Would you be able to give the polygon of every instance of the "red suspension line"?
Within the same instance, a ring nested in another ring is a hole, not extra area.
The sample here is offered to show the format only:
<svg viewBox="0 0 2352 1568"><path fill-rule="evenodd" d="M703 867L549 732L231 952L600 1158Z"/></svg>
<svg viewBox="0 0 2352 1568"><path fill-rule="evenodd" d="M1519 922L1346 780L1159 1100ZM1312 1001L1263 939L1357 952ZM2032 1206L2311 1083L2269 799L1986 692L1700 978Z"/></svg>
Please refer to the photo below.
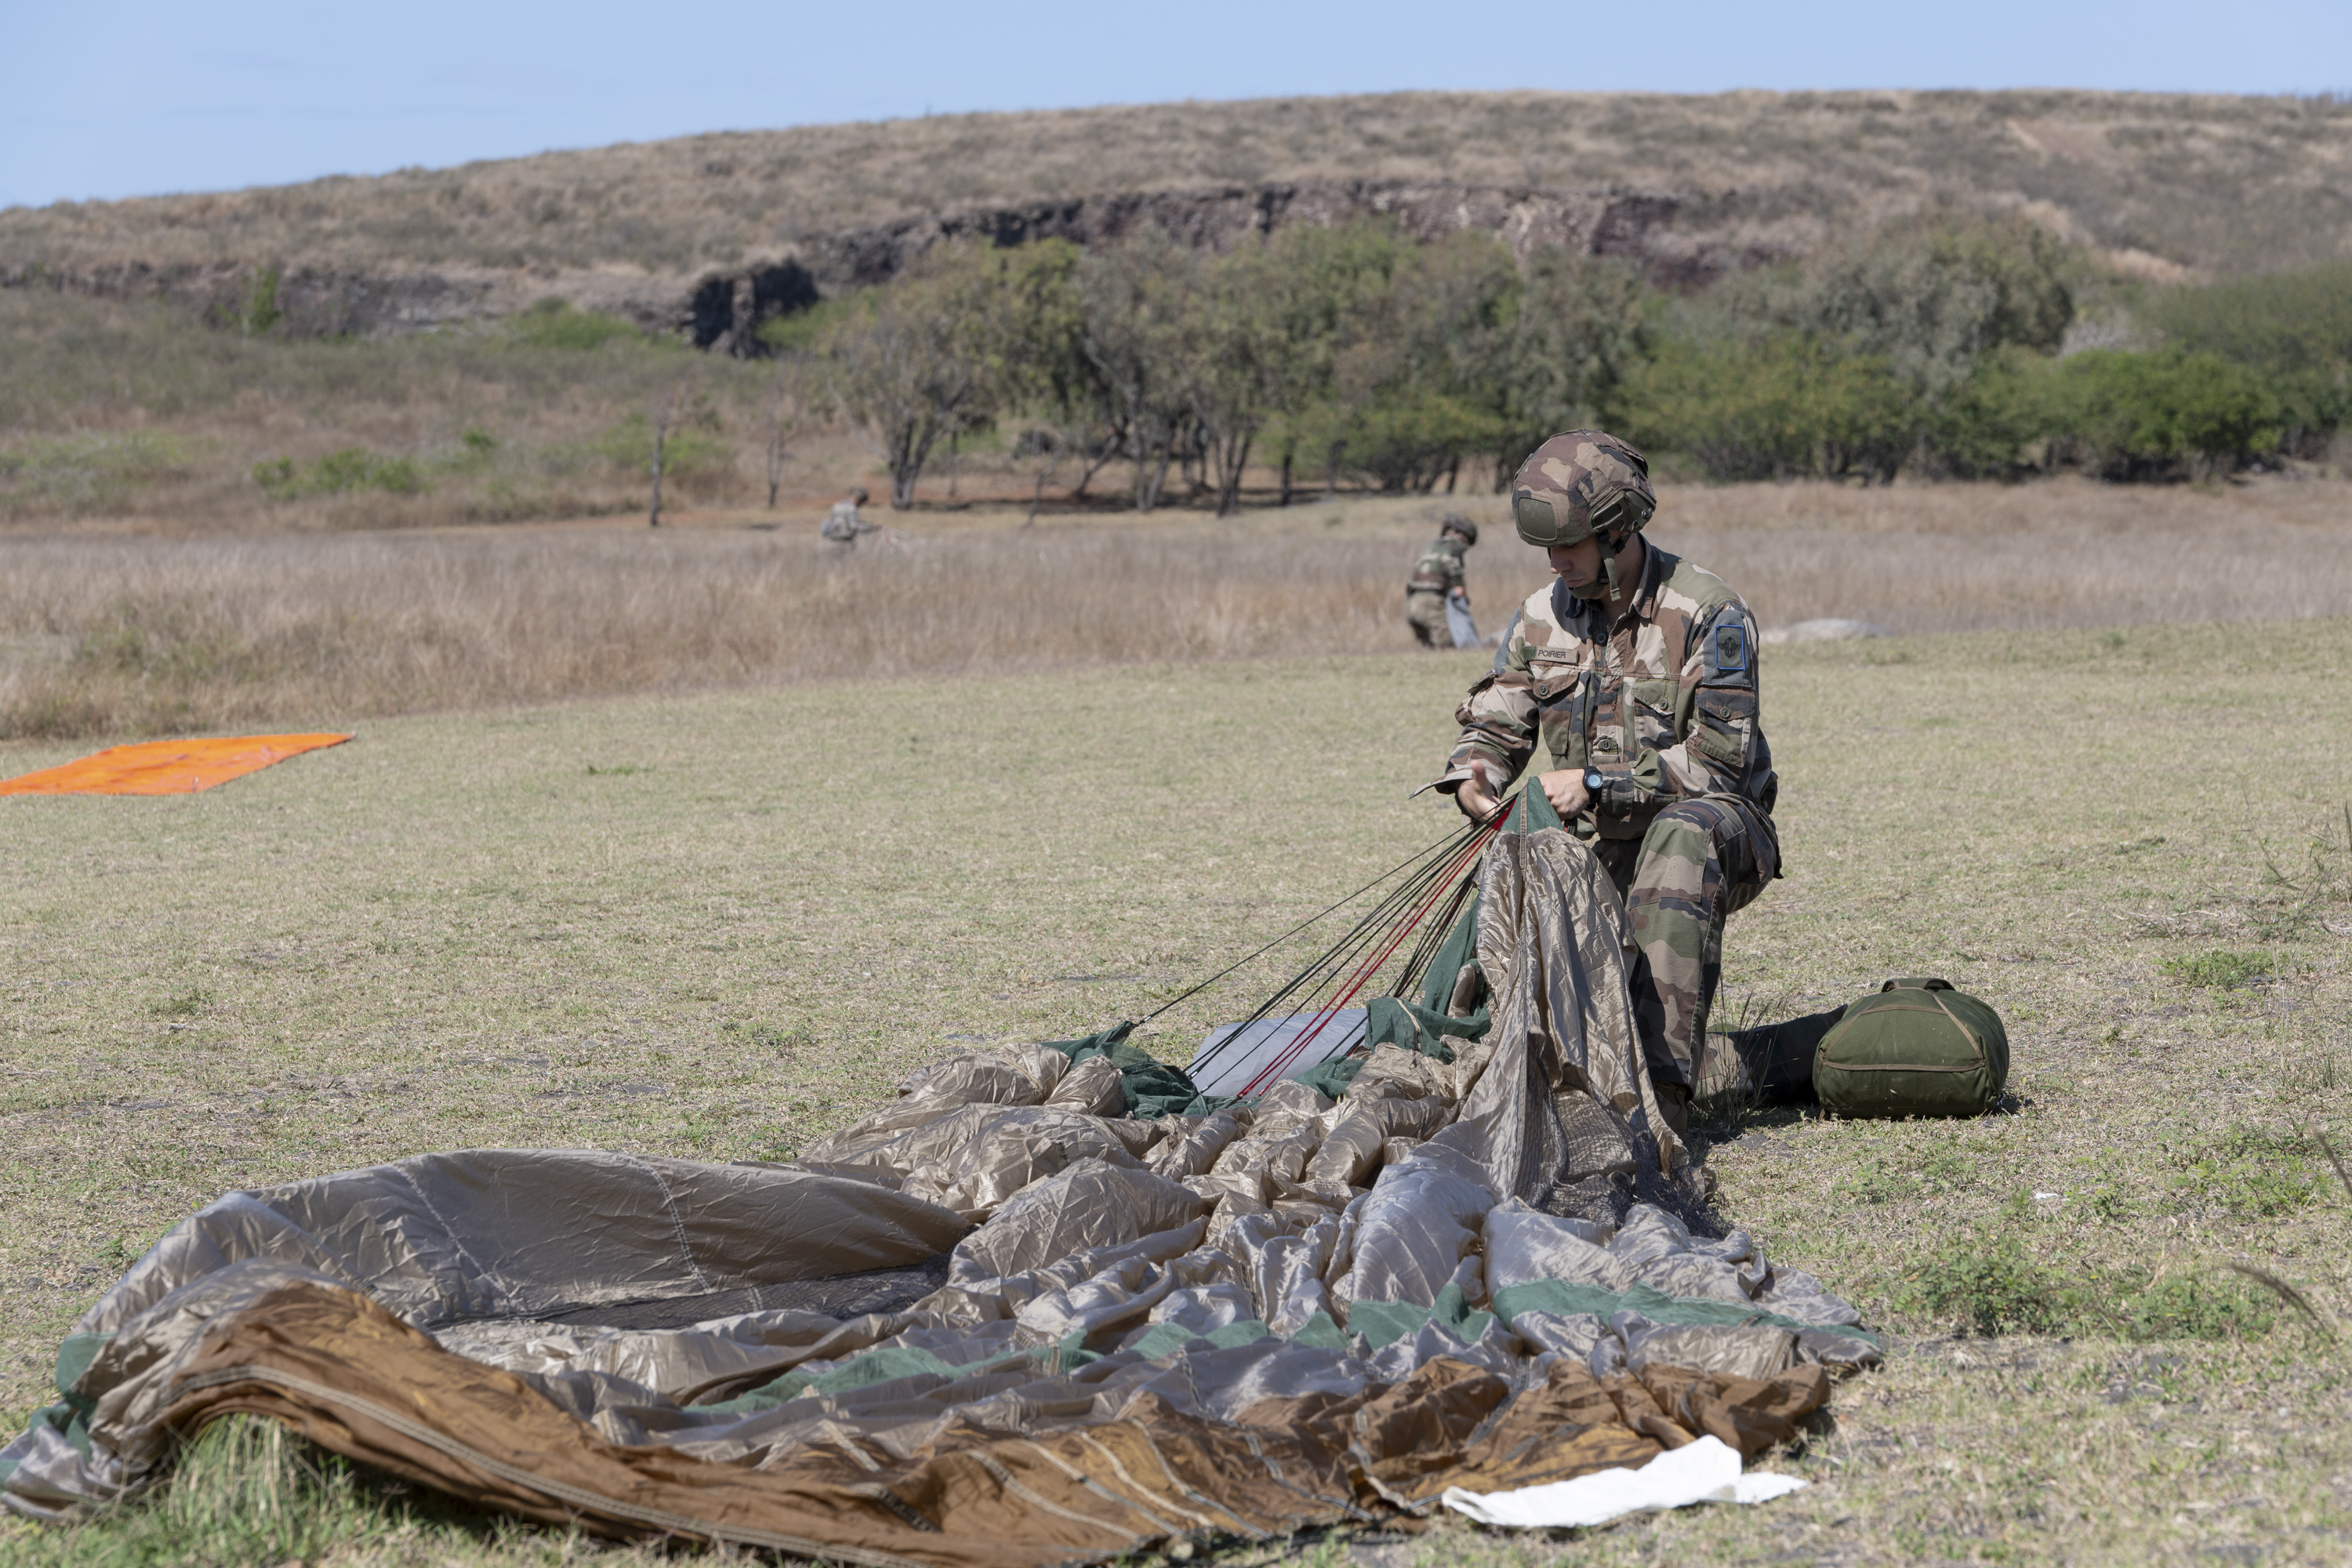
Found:
<svg viewBox="0 0 2352 1568"><path fill-rule="evenodd" d="M1242 1089L1243 1098L1257 1094L1271 1081L1279 1081L1328 1025L1368 983L1480 855L1507 819L1509 811L1502 811L1458 852L1443 874L1433 879L1431 891L1419 905L1391 928L1385 947L1360 963L1333 999L1311 1017L1308 1026L1272 1062Z"/></svg>

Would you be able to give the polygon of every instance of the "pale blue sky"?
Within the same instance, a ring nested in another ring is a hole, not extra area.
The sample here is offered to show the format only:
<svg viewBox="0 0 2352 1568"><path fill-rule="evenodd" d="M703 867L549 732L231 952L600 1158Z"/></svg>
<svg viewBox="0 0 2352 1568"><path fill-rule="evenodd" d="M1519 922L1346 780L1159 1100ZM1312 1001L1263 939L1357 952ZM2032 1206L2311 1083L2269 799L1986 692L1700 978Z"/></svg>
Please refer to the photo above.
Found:
<svg viewBox="0 0 2352 1568"><path fill-rule="evenodd" d="M1181 7L1018 0L984 6L908 0L898 4L622 5L611 0L416 0L362 7L313 0L119 0L102 5L0 0L0 205L242 186L690 133L950 111L1410 89L1549 88L1708 91L1732 88L2065 87L2303 93L2352 90L2352 0L1892 3L1888 0L1643 0L1605 7L1513 1L1451 8L1378 0L1299 5L1200 0Z"/></svg>

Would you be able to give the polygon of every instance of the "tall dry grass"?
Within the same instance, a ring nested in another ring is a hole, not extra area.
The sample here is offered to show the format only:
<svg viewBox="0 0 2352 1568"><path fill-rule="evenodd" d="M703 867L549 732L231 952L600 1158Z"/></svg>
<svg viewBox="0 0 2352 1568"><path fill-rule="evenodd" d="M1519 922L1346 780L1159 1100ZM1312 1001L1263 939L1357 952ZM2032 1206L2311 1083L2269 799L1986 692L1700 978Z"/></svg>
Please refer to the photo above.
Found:
<svg viewBox="0 0 2352 1568"><path fill-rule="evenodd" d="M1743 592L1767 626L1818 617L1861 618L1906 633L2320 616L2352 614L2352 487L2337 480L2282 480L2213 488L2114 486L2072 479L2028 485L1929 485L1866 489L1835 485L1686 487L1669 491L1657 526L1674 548L1706 564Z"/></svg>
<svg viewBox="0 0 2352 1568"><path fill-rule="evenodd" d="M570 526L248 538L52 537L0 546L0 736L142 735L725 686L871 676L940 676L1095 663L1409 650L1401 581L1436 508L1432 502L1357 500L1228 522L1092 520L1024 531L977 516L907 552L838 555L803 532ZM1654 531L1661 542L1718 572L1745 595L1768 627L1818 616L1858 617L1906 632L2333 616L2352 610L2352 489L2317 482L2215 492L2117 493L2087 484L1855 491L1828 485L1670 489ZM1495 629L1546 575L1498 515L1470 578L1483 626Z"/></svg>
<svg viewBox="0 0 2352 1568"><path fill-rule="evenodd" d="M1393 550L1329 549L1302 536L1213 538L1197 531L1130 530L943 537L903 556L868 550L838 558L819 543L749 531L560 531L220 540L58 540L10 545L0 576L0 626L12 655L0 676L0 732L23 736L169 731L857 675L932 675L1105 661L1210 658L1288 650L1358 651L1396 644Z"/></svg>

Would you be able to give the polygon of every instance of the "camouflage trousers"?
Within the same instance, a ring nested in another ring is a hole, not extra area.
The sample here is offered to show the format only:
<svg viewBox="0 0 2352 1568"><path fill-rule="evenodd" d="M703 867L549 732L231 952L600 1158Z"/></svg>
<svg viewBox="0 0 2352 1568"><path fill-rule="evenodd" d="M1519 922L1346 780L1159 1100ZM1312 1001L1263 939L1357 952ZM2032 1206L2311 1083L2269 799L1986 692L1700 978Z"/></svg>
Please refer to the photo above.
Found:
<svg viewBox="0 0 2352 1568"><path fill-rule="evenodd" d="M1451 650L1454 645L1446 613L1444 594L1440 591L1408 590L1406 596L1406 618L1423 647Z"/></svg>
<svg viewBox="0 0 2352 1568"><path fill-rule="evenodd" d="M1636 1022L1654 1083L1663 1089L1687 1089L1697 1081L1708 1016L1720 976L1723 927L1729 915L1752 901L1779 871L1779 844L1769 821L1746 803L1726 797L1703 797L1679 803L1660 813L1640 839L1595 840L1594 848L1626 902L1639 953L1632 975Z"/></svg>

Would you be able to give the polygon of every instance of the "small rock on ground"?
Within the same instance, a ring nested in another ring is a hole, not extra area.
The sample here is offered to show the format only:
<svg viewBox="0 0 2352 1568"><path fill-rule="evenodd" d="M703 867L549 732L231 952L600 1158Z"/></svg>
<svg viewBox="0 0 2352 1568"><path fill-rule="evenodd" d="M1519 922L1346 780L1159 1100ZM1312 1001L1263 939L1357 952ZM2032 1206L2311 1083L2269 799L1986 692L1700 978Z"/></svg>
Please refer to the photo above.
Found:
<svg viewBox="0 0 2352 1568"><path fill-rule="evenodd" d="M1822 618L1803 621L1763 631L1760 639L1767 644L1813 642L1883 637L1894 635L1889 629L1876 624L1855 619Z"/></svg>

